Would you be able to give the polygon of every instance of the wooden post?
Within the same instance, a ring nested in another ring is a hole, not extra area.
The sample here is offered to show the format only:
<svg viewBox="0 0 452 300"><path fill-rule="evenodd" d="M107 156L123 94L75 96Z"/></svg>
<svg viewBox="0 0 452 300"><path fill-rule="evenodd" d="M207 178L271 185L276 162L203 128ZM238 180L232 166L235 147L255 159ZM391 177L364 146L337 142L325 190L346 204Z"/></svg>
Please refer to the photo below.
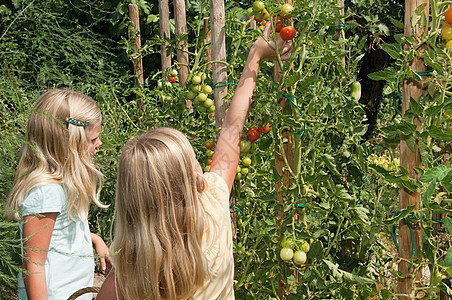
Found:
<svg viewBox="0 0 452 300"><path fill-rule="evenodd" d="M225 26L225 17L224 0L210 0L210 16L212 47L212 61L219 61L226 62ZM225 116L225 112L227 108L227 103L224 98L227 96L228 89L226 85L222 87L218 87L214 89L215 119L217 128L221 127L222 122ZM214 85L220 82L227 82L227 68L225 64L213 62L212 65L212 77Z"/></svg>
<svg viewBox="0 0 452 300"><path fill-rule="evenodd" d="M337 6L342 8L339 12L338 20L335 21L336 27L336 33L333 39L336 41L338 41L340 37L345 37L345 32L343 28L341 28L345 25L341 22L342 16L344 16L345 15L344 0L337 0ZM342 65L345 69L346 64L345 61L345 57L343 57L342 60ZM338 45L338 48L342 49L346 49L344 45Z"/></svg>
<svg viewBox="0 0 452 300"><path fill-rule="evenodd" d="M205 39L207 42L211 42L211 33L209 27L209 18L207 17L206 16L203 20L203 29L205 33L206 34ZM211 45L208 49L207 47L207 62L211 62L212 60L212 48ZM211 68L212 67L210 63L209 65L208 63L207 68Z"/></svg>
<svg viewBox="0 0 452 300"><path fill-rule="evenodd" d="M166 38L164 37L170 38L170 34L169 13L169 9L168 0L159 0L159 14L160 34L160 38ZM161 65L163 73L163 77L166 77L166 71L171 65L171 55L167 55L167 48L164 43L161 47Z"/></svg>
<svg viewBox="0 0 452 300"><path fill-rule="evenodd" d="M413 280L412 276L414 267L409 267L412 260L412 251L413 247L417 258L419 255L419 251L421 243L421 235L420 224L407 223L404 219L399 222L399 248L398 253L400 260L398 267L398 271L406 275L402 278L398 278L397 293L410 296L399 296L399 299L411 299L413 290ZM420 165L420 154L417 140L413 151L409 148L406 138L403 134L400 138L400 165L408 170L411 178L419 179L419 175L413 170ZM427 33L428 28L428 24L424 27L420 28L417 23L413 29L411 26L411 17L416 8L425 3L427 4L425 10L426 18L428 21L429 13L429 0L405 0L405 23L404 34L408 36L415 36L420 38L423 33ZM403 81L403 92L402 115L410 108L410 99L413 98L416 102L424 92L421 82L411 79ZM402 186L399 189L399 209L402 210L410 206L414 206L417 211L420 207L420 194L417 192L411 192ZM409 62L409 67L416 72L427 70L422 57L423 56L415 56L413 60ZM419 117L415 115L413 123L417 126L417 130L421 130L421 121ZM422 276L419 271L416 281ZM410 226L412 230L414 238L411 237ZM420 51L423 51L424 47L422 45Z"/></svg>
<svg viewBox="0 0 452 300"><path fill-rule="evenodd" d="M188 64L189 60L187 51L188 49L186 41L183 41L178 44L179 49L177 52L177 60L179 64L179 82L181 86L185 85L188 75ZM174 0L174 14L175 20L176 34L178 37L186 33L187 33L186 19L185 2L184 0Z"/></svg>
<svg viewBox="0 0 452 300"><path fill-rule="evenodd" d="M137 4L129 4L128 9L129 7L129 15L134 27L132 34L133 48L134 52L138 52L141 46L140 30L139 19L139 12ZM135 80L136 86L140 86L142 87L144 83L142 59L140 55L140 57L133 59L134 70L135 76ZM142 109L142 99L138 99L137 105L140 110Z"/></svg>

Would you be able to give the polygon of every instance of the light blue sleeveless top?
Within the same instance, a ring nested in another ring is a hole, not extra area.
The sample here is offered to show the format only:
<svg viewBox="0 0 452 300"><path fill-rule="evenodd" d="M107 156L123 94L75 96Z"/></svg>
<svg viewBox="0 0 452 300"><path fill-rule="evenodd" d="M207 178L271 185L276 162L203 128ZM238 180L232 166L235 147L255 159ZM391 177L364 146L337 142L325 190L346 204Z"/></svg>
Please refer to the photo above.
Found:
<svg viewBox="0 0 452 300"><path fill-rule="evenodd" d="M66 299L73 293L82 288L88 287L93 285L94 270L94 260L91 236L87 220L83 221L76 217L74 221L69 218L67 211L67 195L65 189L59 184L53 183L38 186L30 191L22 202L19 207L21 216L52 212L56 212L57 216L51 239L45 264L45 268L48 296L48 300L59 300ZM27 299L22 274L20 273L18 277L18 299L21 300ZM92 294L85 294L76 299L81 299L92 300ZM20 225L20 233L22 239L22 225ZM23 242L22 244L22 254L23 252Z"/></svg>

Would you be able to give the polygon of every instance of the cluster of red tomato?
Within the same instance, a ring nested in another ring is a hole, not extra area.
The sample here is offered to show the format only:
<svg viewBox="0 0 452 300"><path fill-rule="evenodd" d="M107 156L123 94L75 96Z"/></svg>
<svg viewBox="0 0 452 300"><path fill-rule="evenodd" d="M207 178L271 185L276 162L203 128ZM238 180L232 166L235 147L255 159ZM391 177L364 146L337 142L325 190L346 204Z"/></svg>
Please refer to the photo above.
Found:
<svg viewBox="0 0 452 300"><path fill-rule="evenodd" d="M205 73L201 72L191 78L191 83L188 87L187 98L193 101L193 106L198 108L199 112L204 112L211 113L215 111L214 101L208 96L213 93L212 87L209 85L204 83L207 77Z"/></svg>
<svg viewBox="0 0 452 300"><path fill-rule="evenodd" d="M251 146L260 138L261 133L267 133L270 129L268 123L265 127L253 128L249 129L246 135L246 139L241 140L240 145L240 153L241 159L239 160L239 164L237 168L236 180L240 180L249 173L249 167L252 161L249 155L249 151L251 150Z"/></svg>
<svg viewBox="0 0 452 300"><path fill-rule="evenodd" d="M292 238L284 238L281 243L282 248L280 252L280 257L283 261L287 262L291 260L298 265L304 265L307 260L307 254L310 250L310 245L307 241L303 239L296 241ZM294 253L293 249L297 249Z"/></svg>
<svg viewBox="0 0 452 300"><path fill-rule="evenodd" d="M205 141L204 145L206 149L206 153L207 159L206 166L204 167L204 171L207 172L211 171L210 170L210 166L212 162L212 157L214 153L213 149L215 145L213 141L212 140L209 140Z"/></svg>
<svg viewBox="0 0 452 300"><path fill-rule="evenodd" d="M445 21L442 26L441 31L441 35L446 42L446 49L452 51L452 8L450 8L446 11L445 16Z"/></svg>
<svg viewBox="0 0 452 300"><path fill-rule="evenodd" d="M292 40L297 32L294 27L290 25L284 27L284 21L292 16L291 15L294 8L291 4L287 3L281 6L281 11L278 15L273 18L273 23L275 28L275 32L279 32L282 39L285 40ZM246 13L250 16L254 16L255 21L262 24L258 28L263 29L267 22L271 17L267 10L265 9L265 5L263 1L256 0L253 4L253 6L248 9Z"/></svg>

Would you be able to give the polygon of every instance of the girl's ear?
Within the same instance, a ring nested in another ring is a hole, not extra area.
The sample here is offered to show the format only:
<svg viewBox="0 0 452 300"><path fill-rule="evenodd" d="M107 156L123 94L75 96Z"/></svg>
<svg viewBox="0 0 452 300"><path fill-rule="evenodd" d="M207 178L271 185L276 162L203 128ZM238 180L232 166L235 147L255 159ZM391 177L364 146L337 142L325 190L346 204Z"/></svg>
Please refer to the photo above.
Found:
<svg viewBox="0 0 452 300"><path fill-rule="evenodd" d="M196 183L196 187L198 192L200 193L204 192L206 185L206 183L202 173L195 172L196 180L195 178Z"/></svg>

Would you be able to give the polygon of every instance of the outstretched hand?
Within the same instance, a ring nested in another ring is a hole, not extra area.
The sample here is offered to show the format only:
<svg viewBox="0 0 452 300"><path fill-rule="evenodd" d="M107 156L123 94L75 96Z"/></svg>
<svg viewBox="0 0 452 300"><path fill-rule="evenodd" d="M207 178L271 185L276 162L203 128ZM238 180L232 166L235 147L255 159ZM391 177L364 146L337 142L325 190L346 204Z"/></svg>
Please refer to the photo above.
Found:
<svg viewBox="0 0 452 300"><path fill-rule="evenodd" d="M292 49L292 40L287 41L283 40L277 32L276 35L276 44L274 38L270 37L271 33L271 22L267 22L267 23L264 29L263 36L257 39L255 43L253 44L252 49L255 50L255 54L261 59L272 59L274 60L277 59L276 47L280 54L281 60L284 61L288 59L291 53Z"/></svg>

